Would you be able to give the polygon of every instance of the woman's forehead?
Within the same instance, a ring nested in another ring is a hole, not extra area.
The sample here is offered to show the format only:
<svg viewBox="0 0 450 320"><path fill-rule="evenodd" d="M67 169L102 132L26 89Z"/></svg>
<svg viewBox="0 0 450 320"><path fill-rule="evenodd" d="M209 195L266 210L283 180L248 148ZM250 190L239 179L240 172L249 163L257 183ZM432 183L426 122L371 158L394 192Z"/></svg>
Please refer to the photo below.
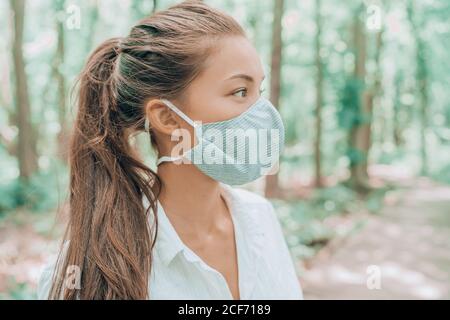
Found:
<svg viewBox="0 0 450 320"><path fill-rule="evenodd" d="M245 74L259 81L264 75L264 71L262 67L261 60L257 52L251 43L244 37L228 37L219 41L218 46L207 60L207 66L204 70L203 77L216 80L224 81L237 74Z"/></svg>

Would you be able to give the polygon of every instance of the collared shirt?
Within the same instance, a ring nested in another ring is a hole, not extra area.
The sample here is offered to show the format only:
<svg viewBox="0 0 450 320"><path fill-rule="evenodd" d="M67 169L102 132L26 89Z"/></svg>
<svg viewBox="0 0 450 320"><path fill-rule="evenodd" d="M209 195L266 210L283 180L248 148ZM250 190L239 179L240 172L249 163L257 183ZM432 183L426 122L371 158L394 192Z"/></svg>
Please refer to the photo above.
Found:
<svg viewBox="0 0 450 320"><path fill-rule="evenodd" d="M230 211L234 227L237 255L239 292L241 299L303 299L303 295L293 262L272 204L264 198L244 189L232 187L222 184L224 192L223 196ZM149 299L187 299L224 300L233 299L231 292L223 275L203 261L196 253L183 243L167 216L158 200L158 233L153 253L152 268L149 280ZM48 265L41 276L38 288L38 298L46 299L51 283L51 273ZM144 204L148 206L148 201L144 199Z"/></svg>

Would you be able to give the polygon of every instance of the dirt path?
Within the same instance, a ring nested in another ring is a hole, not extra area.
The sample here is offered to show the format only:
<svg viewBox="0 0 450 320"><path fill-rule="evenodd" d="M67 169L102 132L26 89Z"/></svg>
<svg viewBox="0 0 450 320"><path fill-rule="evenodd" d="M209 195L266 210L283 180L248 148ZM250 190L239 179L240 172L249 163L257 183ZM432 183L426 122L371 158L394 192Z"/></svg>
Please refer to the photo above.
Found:
<svg viewBox="0 0 450 320"><path fill-rule="evenodd" d="M55 240L62 231L55 229L55 217L54 212L30 214L29 212L20 210L9 216L4 221L0 221L0 299L34 299L36 287L42 268L48 260L52 253L55 253L59 242Z"/></svg>
<svg viewBox="0 0 450 320"><path fill-rule="evenodd" d="M301 281L306 299L450 299L450 187L435 184L427 180L414 181L414 187L400 190L387 199L388 203L379 215L371 216L363 230L336 246L336 251L318 256L304 273Z"/></svg>

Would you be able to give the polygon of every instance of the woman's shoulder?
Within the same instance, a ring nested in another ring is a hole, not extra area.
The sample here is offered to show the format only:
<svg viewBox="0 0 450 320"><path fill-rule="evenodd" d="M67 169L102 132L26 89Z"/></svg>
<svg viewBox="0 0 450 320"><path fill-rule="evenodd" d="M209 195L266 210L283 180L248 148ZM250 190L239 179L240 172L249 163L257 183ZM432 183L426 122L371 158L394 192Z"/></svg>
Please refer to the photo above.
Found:
<svg viewBox="0 0 450 320"><path fill-rule="evenodd" d="M53 254L55 255L50 256L47 261L42 268L41 271L37 286L37 300L47 300L49 296L52 285L53 284L54 276L58 262L58 254ZM61 258L64 257L69 245L69 241L68 240L63 243L62 250Z"/></svg>

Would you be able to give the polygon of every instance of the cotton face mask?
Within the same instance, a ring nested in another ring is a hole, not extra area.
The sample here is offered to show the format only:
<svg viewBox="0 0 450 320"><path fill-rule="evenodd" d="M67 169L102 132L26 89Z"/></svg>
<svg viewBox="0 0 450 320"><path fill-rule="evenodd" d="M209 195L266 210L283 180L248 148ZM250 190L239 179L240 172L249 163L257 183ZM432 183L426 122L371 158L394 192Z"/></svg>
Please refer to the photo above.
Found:
<svg viewBox="0 0 450 320"><path fill-rule="evenodd" d="M211 178L229 185L241 185L253 181L269 172L279 160L280 155L284 147L285 136L283 123L280 114L268 99L261 97L245 111L236 117L223 121L208 123L195 122L169 101L165 99L160 100L194 128L197 145L180 155L168 156L163 156L158 159L157 166L163 162L186 159Z"/></svg>

